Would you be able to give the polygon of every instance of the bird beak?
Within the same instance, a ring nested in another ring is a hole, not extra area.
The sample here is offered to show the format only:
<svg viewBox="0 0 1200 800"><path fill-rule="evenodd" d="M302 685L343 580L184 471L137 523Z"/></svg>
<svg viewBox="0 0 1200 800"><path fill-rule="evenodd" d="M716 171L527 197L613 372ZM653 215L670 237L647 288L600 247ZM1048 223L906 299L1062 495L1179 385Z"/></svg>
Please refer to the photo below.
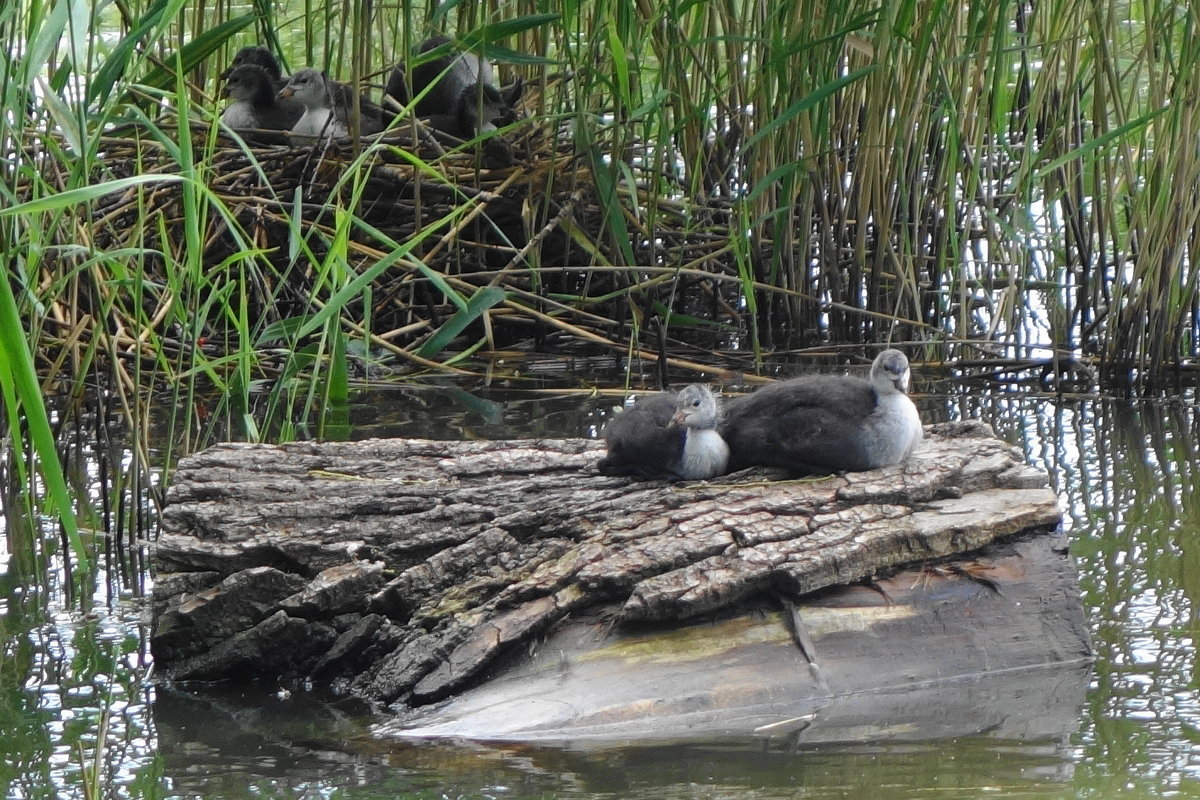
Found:
<svg viewBox="0 0 1200 800"><path fill-rule="evenodd" d="M218 77L222 80L226 80L234 68L230 67L220 73Z"/></svg>
<svg viewBox="0 0 1200 800"><path fill-rule="evenodd" d="M686 417L684 410L681 409L675 412L675 413L667 425L668 429L681 425L685 421Z"/></svg>
<svg viewBox="0 0 1200 800"><path fill-rule="evenodd" d="M291 98L294 94L294 90L290 85L282 88L278 93L278 97L286 99L287 98Z"/></svg>
<svg viewBox="0 0 1200 800"><path fill-rule="evenodd" d="M222 87L221 94L222 97L226 97L230 96L230 88L227 83L226 85Z"/></svg>

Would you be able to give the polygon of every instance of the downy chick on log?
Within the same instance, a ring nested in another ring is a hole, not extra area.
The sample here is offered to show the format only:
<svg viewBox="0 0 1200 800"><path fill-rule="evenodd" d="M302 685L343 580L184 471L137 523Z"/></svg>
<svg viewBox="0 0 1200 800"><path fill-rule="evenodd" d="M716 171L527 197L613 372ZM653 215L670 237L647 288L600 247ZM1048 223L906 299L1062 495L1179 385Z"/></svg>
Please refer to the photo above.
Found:
<svg viewBox="0 0 1200 800"><path fill-rule="evenodd" d="M907 394L911 374L907 358L899 350L887 349L875 357L868 380L850 376L813 375L784 380L727 403L725 417L719 430L731 449L730 471L756 465L783 467L797 472L818 473L867 470L906 461L923 438L923 430L917 409Z"/></svg>
<svg viewBox="0 0 1200 800"><path fill-rule="evenodd" d="M635 475L645 477L660 477L671 475L686 479L708 479L725 473L730 449L715 429L720 419L720 409L716 398L707 386L692 383L677 394L666 392L641 398L630 407L614 415L605 426L604 432L608 453L598 464L599 471L606 475Z"/></svg>

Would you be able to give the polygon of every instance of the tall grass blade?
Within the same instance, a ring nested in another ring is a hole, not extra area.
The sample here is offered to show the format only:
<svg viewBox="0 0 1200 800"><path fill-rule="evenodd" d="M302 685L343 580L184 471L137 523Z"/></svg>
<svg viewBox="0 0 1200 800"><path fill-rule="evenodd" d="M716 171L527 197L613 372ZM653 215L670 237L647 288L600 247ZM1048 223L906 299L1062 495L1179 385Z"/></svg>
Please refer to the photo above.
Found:
<svg viewBox="0 0 1200 800"><path fill-rule="evenodd" d="M14 425L13 433L19 437L21 433L27 434L37 456L37 465L47 493L46 510L57 517L66 535L74 557L77 576L82 577L90 572L90 559L77 527L71 495L66 483L53 432L41 393L32 355L22 335L26 329L19 313L9 280L0 281L0 380L5 401L16 404L8 409L9 420L16 420L19 413L24 419L24 431Z"/></svg>

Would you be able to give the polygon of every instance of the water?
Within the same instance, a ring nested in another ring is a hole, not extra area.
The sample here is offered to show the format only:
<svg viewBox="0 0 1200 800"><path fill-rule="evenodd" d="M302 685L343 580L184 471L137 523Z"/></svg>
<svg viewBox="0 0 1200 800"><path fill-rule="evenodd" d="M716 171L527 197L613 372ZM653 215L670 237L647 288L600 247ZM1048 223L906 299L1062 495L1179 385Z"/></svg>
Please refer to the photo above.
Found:
<svg viewBox="0 0 1200 800"><path fill-rule="evenodd" d="M30 566L6 555L0 566L0 623L5 627L0 677L1 782L8 797L83 797L84 777L98 767L103 797L575 798L877 798L1010 797L1133 797L1200 796L1200 686L1195 655L1200 568L1197 436L1200 414L1193 399L1128 404L1108 399L1053 399L972 391L921 401L925 420L982 415L1006 438L1023 445L1032 463L1047 469L1064 508L1097 658L1093 670L1080 676L1084 701L1070 730L991 733L931 741L888 740L856 745L793 746L785 742L714 741L558 749L459 743L414 744L376 739L360 709L324 704L311 695L290 695L270 686L185 693L152 686L143 605L136 581L101 574L95 595L109 601L82 615L50 568L46 585L28 590ZM436 438L595 435L613 398L535 393L481 395L455 390L414 390L361 396L352 410L352 436L432 436ZM6 508L8 535L29 525ZM110 711L102 753L95 759L104 708ZM58 539L49 534L42 549L54 567Z"/></svg>

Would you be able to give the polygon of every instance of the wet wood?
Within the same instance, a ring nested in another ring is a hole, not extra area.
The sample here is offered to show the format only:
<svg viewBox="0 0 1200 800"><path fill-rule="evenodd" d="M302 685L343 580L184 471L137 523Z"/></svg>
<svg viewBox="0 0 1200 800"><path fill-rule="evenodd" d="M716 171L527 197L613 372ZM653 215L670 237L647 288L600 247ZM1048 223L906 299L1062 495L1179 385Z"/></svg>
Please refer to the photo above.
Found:
<svg viewBox="0 0 1200 800"><path fill-rule="evenodd" d="M154 651L161 674L179 680L265 677L275 681L314 682L375 702L417 705L444 698L479 680L498 657L529 643L565 618L605 604L613 609L610 625L671 625L760 596L798 596L908 564L978 549L1000 537L1058 524L1060 512L1043 474L1026 466L1021 452L995 439L985 425L966 423L934 427L909 463L877 471L794 481L779 472L750 470L710 483L671 483L599 476L595 468L601 445L585 440L462 442L399 440L271 446L223 444L183 461L173 482L156 555Z"/></svg>
<svg viewBox="0 0 1200 800"><path fill-rule="evenodd" d="M1073 732L1087 690L1091 649L1072 564L1059 537L1041 534L998 543L944 565L909 568L867 585L832 587L795 602L785 597L764 598L675 626L613 628L602 611L571 616L526 651L516 654L486 682L441 704L385 722L375 732L384 737L454 738L583 744L654 738L760 737L782 747L821 743L927 739L980 734L1027 739ZM796 623L807 643L797 648Z"/></svg>

